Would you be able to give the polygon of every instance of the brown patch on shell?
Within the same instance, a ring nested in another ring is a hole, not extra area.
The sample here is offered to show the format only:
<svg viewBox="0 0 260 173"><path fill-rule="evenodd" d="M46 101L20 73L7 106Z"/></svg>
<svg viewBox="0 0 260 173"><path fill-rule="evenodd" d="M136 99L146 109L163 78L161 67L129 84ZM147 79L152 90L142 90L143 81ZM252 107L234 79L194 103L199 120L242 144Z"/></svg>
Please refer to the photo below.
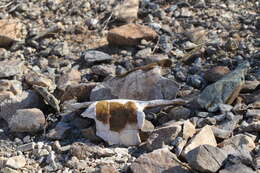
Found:
<svg viewBox="0 0 260 173"><path fill-rule="evenodd" d="M127 124L137 124L137 107L135 103L130 101L124 104L117 102L111 102L103 101L99 101L96 105L96 118L104 124L108 124L108 122L110 126L110 130L114 131L119 132L126 127Z"/></svg>

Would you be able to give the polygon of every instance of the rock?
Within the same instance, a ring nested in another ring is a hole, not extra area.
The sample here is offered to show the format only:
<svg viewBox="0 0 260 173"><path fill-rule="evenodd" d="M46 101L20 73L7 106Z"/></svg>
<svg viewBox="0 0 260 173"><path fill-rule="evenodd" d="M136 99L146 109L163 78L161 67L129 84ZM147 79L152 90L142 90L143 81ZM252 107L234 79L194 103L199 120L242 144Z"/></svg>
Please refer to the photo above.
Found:
<svg viewBox="0 0 260 173"><path fill-rule="evenodd" d="M14 156L12 157L7 159L6 166L10 167L14 169L18 169L23 168L26 164L26 160L24 156Z"/></svg>
<svg viewBox="0 0 260 173"><path fill-rule="evenodd" d="M165 145L169 145L171 142L172 141L178 136L181 131L181 125L177 123L173 123L173 124L160 127L154 130L152 134L151 134L147 140L146 146L148 150L152 151L153 150L161 148Z"/></svg>
<svg viewBox="0 0 260 173"><path fill-rule="evenodd" d="M9 123L9 128L14 132L36 132L43 129L43 128L45 124L45 117L41 110L34 108L30 109L20 109L16 111L16 114L14 114Z"/></svg>
<svg viewBox="0 0 260 173"><path fill-rule="evenodd" d="M17 75L22 75L24 70L24 62L20 60L16 59L10 59L12 60L8 60L0 61L0 78L4 78L11 77ZM1 40L0 43L1 45Z"/></svg>
<svg viewBox="0 0 260 173"><path fill-rule="evenodd" d="M90 99L90 94L93 88L95 88L97 84L95 83L90 82L88 83L83 83L71 85L67 87L65 91L60 98L60 99L62 103L65 101L75 99L78 101L86 101Z"/></svg>
<svg viewBox="0 0 260 173"><path fill-rule="evenodd" d="M135 46L139 44L142 39L148 40L152 40L156 39L157 35L155 31L152 29L146 26L137 24L127 24L110 30L107 37L109 44L113 44L121 46Z"/></svg>
<svg viewBox="0 0 260 173"><path fill-rule="evenodd" d="M123 2L119 2L121 3L115 8L114 13L117 18L123 21L129 22L128 23L133 21L133 20L137 19L137 15L139 7L139 0L124 0Z"/></svg>
<svg viewBox="0 0 260 173"><path fill-rule="evenodd" d="M256 173L256 172L252 170L252 169L248 167L243 164L235 164L231 166L226 168L219 171L219 173L239 173L237 172L246 173Z"/></svg>
<svg viewBox="0 0 260 173"><path fill-rule="evenodd" d="M34 92L30 90L26 91L24 91L20 94L15 95L11 92L0 92L0 101L1 99L0 106L0 117L9 122L18 109L37 108L41 108L43 104L41 101L40 97Z"/></svg>
<svg viewBox="0 0 260 173"><path fill-rule="evenodd" d="M72 69L70 71L66 73L61 76L60 77L57 83L57 87L61 90L64 91L68 86L78 84L81 80L81 74L78 70Z"/></svg>
<svg viewBox="0 0 260 173"><path fill-rule="evenodd" d="M150 153L144 154L142 155L133 162L130 167L133 173L141 173L139 172L146 173L154 173L167 172L190 173L189 169L188 171L187 169L182 162L178 160L177 156L170 152L168 149L164 148L165 149L159 149L154 151Z"/></svg>
<svg viewBox="0 0 260 173"><path fill-rule="evenodd" d="M190 151L186 156L188 162L191 167L196 170L202 172L209 172L214 173L218 171L223 164L227 156L222 150L216 147L209 145L201 145L196 148Z"/></svg>
<svg viewBox="0 0 260 173"><path fill-rule="evenodd" d="M108 62L112 61L113 58L109 55L103 52L94 50L89 50L91 51L87 51L83 53L84 60L86 61L87 65L90 65L88 66L95 64L95 63Z"/></svg>
<svg viewBox="0 0 260 173"><path fill-rule="evenodd" d="M67 137L67 132L72 128L68 123L60 122L55 126L55 128L50 130L46 136L51 139L56 139L58 140L63 139Z"/></svg>
<svg viewBox="0 0 260 173"><path fill-rule="evenodd" d="M98 172L99 173L119 173L113 166L109 166L105 165L106 166L101 166Z"/></svg>
<svg viewBox="0 0 260 173"><path fill-rule="evenodd" d="M29 84L33 86L34 85L35 85L48 88L48 90L53 91L56 87L55 83L47 76L44 75L39 73L40 72L30 71L25 74L25 81Z"/></svg>
<svg viewBox="0 0 260 173"><path fill-rule="evenodd" d="M250 123L249 125L244 126L240 126L241 131L246 132L260 132L260 122L252 122L254 123Z"/></svg>
<svg viewBox="0 0 260 173"><path fill-rule="evenodd" d="M146 120L145 119L144 125L141 129L139 133L141 141L143 142L146 141L153 131L154 130L154 126L150 121Z"/></svg>
<svg viewBox="0 0 260 173"><path fill-rule="evenodd" d="M21 22L20 24L17 20L9 19L1 19L0 22L0 29L1 27L0 36L0 46L2 47L11 46L9 45L15 41L19 41L20 40L22 35L21 30Z"/></svg>
<svg viewBox="0 0 260 173"><path fill-rule="evenodd" d="M229 68L225 66L217 66L215 67L214 67L211 69L205 72L205 73L204 77L207 81L212 83L217 81L226 75L230 72Z"/></svg>
<svg viewBox="0 0 260 173"><path fill-rule="evenodd" d="M200 95L197 100L201 107L206 109L211 112L213 112L217 111L218 107L218 105L222 103L227 104L231 104L235 100L239 93L244 83L245 73L247 73L248 68L250 63L246 62L244 63L239 65L235 70L216 82L208 86L204 89Z"/></svg>
<svg viewBox="0 0 260 173"><path fill-rule="evenodd" d="M232 155L233 157L237 157L242 163L249 164L249 165L252 164L252 158L250 154L250 153L255 147L254 141L249 137L245 135L239 134L235 136L225 140L221 143L219 145L224 152L228 155Z"/></svg>
<svg viewBox="0 0 260 173"><path fill-rule="evenodd" d="M182 136L184 139L188 139L192 137L196 132L195 126L188 120L184 121L182 129Z"/></svg>
<svg viewBox="0 0 260 173"><path fill-rule="evenodd" d="M89 143L84 143L76 142L72 144L70 151L71 155L76 157L81 160L83 160L87 158L97 158L106 157L110 157L116 154L111 149L103 148L100 147L96 145Z"/></svg>
<svg viewBox="0 0 260 173"><path fill-rule="evenodd" d="M0 157L0 169L4 167L6 163L7 159L8 158L2 157Z"/></svg>
<svg viewBox="0 0 260 173"><path fill-rule="evenodd" d="M6 168L1 169L1 173L20 173L14 169L8 167L4 167Z"/></svg>
<svg viewBox="0 0 260 173"><path fill-rule="evenodd" d="M99 75L104 77L111 76L115 76L115 68L117 68L113 65L95 65L91 67L91 70L94 74Z"/></svg>
<svg viewBox="0 0 260 173"><path fill-rule="evenodd" d="M225 140L221 143L218 145L224 147L228 145L235 146L245 147L246 150L251 151L256 147L253 139L246 135L241 134L237 134L239 135L236 135L230 138Z"/></svg>
<svg viewBox="0 0 260 173"><path fill-rule="evenodd" d="M22 92L22 83L20 81L14 80L0 80L0 92L4 92L5 91L10 92L10 94L12 93L14 95L18 95L22 94L23 90Z"/></svg>
<svg viewBox="0 0 260 173"><path fill-rule="evenodd" d="M260 110L258 109L248 109L246 113L246 117L252 117L252 118L260 120Z"/></svg>
<svg viewBox="0 0 260 173"><path fill-rule="evenodd" d="M38 95L41 95L47 104L51 106L55 111L60 112L60 108L59 103L60 103L59 101L54 95L49 92L47 88L36 85L34 85L33 88L33 90L34 88L36 92L40 94Z"/></svg>
<svg viewBox="0 0 260 173"><path fill-rule="evenodd" d="M245 81L245 83L242 88L241 91L242 92L253 92L259 85L260 87L260 81L255 80L253 81Z"/></svg>
<svg viewBox="0 0 260 173"><path fill-rule="evenodd" d="M233 132L233 131L221 129L222 128L212 127L212 131L213 131L215 137L222 139L226 139L230 137Z"/></svg>
<svg viewBox="0 0 260 173"><path fill-rule="evenodd" d="M174 120L179 121L177 120L185 119L183 120L190 118L191 113L190 109L183 107L176 107L171 109L170 108L169 114L168 112L167 116L169 120Z"/></svg>
<svg viewBox="0 0 260 173"><path fill-rule="evenodd" d="M176 82L172 80L166 78L162 76L161 68L157 67L148 71L144 71L140 70L134 71L125 76L120 77L116 77L99 84L91 91L90 100L92 101L99 100L114 99L118 98L123 99L146 100L163 99L172 99L176 97L178 90L178 86Z"/></svg>
<svg viewBox="0 0 260 173"><path fill-rule="evenodd" d="M217 143L215 137L211 128L211 126L208 126L208 125L204 127L194 136L193 136L184 149L182 154L186 157L185 158L187 157L187 153L192 150L201 145L205 145L206 144L216 147L217 145Z"/></svg>
<svg viewBox="0 0 260 173"><path fill-rule="evenodd" d="M17 147L17 150L20 151L25 152L33 150L35 148L36 144L35 142L29 142L31 143L24 144Z"/></svg>

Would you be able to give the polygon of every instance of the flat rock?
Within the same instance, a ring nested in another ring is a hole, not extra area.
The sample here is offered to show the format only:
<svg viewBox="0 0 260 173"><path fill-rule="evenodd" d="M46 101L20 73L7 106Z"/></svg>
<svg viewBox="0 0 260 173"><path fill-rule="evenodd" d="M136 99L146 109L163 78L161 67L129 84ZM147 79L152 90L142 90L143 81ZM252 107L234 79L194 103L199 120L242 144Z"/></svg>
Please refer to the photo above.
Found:
<svg viewBox="0 0 260 173"><path fill-rule="evenodd" d="M17 75L22 75L24 70L24 62L20 60L16 59L11 59L13 60L8 60L0 61L0 78L4 78L11 77ZM0 38L1 40L1 36Z"/></svg>
<svg viewBox="0 0 260 173"><path fill-rule="evenodd" d="M233 102L237 97L245 81L245 74L246 74L249 67L250 66L248 62L245 62L241 64L234 70L221 79L205 88L200 95L197 100L202 109L203 108L204 108L210 112L214 112L217 111L219 103L220 104L232 104Z"/></svg>
<svg viewBox="0 0 260 173"><path fill-rule="evenodd" d="M172 99L176 97L178 90L178 84L174 81L166 78L162 76L161 68L157 67L148 71L138 70L130 73L125 76L120 77L116 77L99 84L91 91L90 100L93 101L99 100L118 99L116 98L125 99L144 100L167 99Z"/></svg>
<svg viewBox="0 0 260 173"><path fill-rule="evenodd" d="M127 24L110 30L108 34L107 39L110 44L113 44L121 46L134 46L139 44L142 39L148 40L152 40L156 39L157 35L157 34L154 30L149 27L143 25L135 24Z"/></svg>
<svg viewBox="0 0 260 173"><path fill-rule="evenodd" d="M186 146L183 151L183 155L186 157L188 152L192 150L201 145L205 145L206 144L216 147L217 145L217 143L215 137L211 128L211 126L208 126L208 125L204 127L194 136L193 136Z"/></svg>
<svg viewBox="0 0 260 173"><path fill-rule="evenodd" d="M186 167L184 167L178 159L176 155L170 152L168 149L164 148L165 149L159 149L154 151L150 153L144 154L142 155L133 162L130 167L133 173L141 173L139 172L146 173L159 173L163 172L168 173L172 172L185 173L190 173L192 172L188 171Z"/></svg>
<svg viewBox="0 0 260 173"><path fill-rule="evenodd" d="M27 91L22 91L22 93L14 95L14 93L13 92L5 91L0 92L0 101L1 99L0 106L0 117L9 122L12 117L16 112L16 110L20 109L35 108L41 108L43 104L43 103L40 97L33 91L29 90Z"/></svg>
<svg viewBox="0 0 260 173"><path fill-rule="evenodd" d="M15 169L19 169L24 167L26 163L26 160L24 156L14 156L12 157L11 157L7 160L6 165L7 166Z"/></svg>
<svg viewBox="0 0 260 173"><path fill-rule="evenodd" d="M115 15L118 19L126 22L130 22L136 19L137 19L137 17L139 6L139 0L125 0L119 4L115 9L114 11Z"/></svg>
<svg viewBox="0 0 260 173"><path fill-rule="evenodd" d="M235 164L231 166L226 168L219 171L219 173L258 173L252 170L252 169L248 167L243 164Z"/></svg>
<svg viewBox="0 0 260 173"><path fill-rule="evenodd" d="M214 67L211 69L205 72L204 78L209 82L215 82L217 81L226 75L230 72L229 68L225 66L218 66Z"/></svg>
<svg viewBox="0 0 260 173"><path fill-rule="evenodd" d="M170 109L169 114L168 112L167 116L169 120L174 120L178 121L179 120L184 119L184 120L189 118L191 114L191 113L190 109L183 107L177 107Z"/></svg>
<svg viewBox="0 0 260 173"><path fill-rule="evenodd" d="M196 132L195 126L188 120L184 121L184 122L182 126L182 136L184 139L188 139L192 137Z"/></svg>
<svg viewBox="0 0 260 173"><path fill-rule="evenodd" d="M196 148L190 151L186 156L188 162L191 167L196 170L202 172L209 172L214 173L218 171L222 165L227 156L224 152L224 151L216 147L209 145L201 145Z"/></svg>
<svg viewBox="0 0 260 173"><path fill-rule="evenodd" d="M81 74L78 70L72 69L71 70L61 76L60 77L57 83L57 86L59 89L64 91L65 90L67 86L77 84L81 81Z"/></svg>
<svg viewBox="0 0 260 173"><path fill-rule="evenodd" d="M181 125L178 123L173 123L173 124L160 127L154 130L152 134L151 134L147 140L146 146L148 150L152 151L153 150L161 148L165 145L169 145L171 141L172 141L178 136L182 129Z"/></svg>
<svg viewBox="0 0 260 173"><path fill-rule="evenodd" d="M45 124L45 117L41 110L34 108L30 109L21 109L17 110L15 114L12 117L9 123L9 128L14 132L36 132L43 129L43 128Z"/></svg>
<svg viewBox="0 0 260 173"><path fill-rule="evenodd" d="M84 52L83 56L85 61L86 61L87 65L92 65L96 63L108 62L112 61L113 58L109 55L103 52L94 50L92 50Z"/></svg>
<svg viewBox="0 0 260 173"><path fill-rule="evenodd" d="M8 46L15 41L19 41L21 38L21 27L22 25L17 20L9 19L4 19L0 20L0 29L1 27L0 34L0 46Z"/></svg>

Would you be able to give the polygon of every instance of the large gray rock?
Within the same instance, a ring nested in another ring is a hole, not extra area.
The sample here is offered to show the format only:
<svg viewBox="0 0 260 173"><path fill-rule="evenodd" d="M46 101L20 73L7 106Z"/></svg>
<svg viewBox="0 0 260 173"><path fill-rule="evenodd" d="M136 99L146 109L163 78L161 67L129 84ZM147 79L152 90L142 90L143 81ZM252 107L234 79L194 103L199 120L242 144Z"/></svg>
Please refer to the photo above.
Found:
<svg viewBox="0 0 260 173"><path fill-rule="evenodd" d="M93 101L97 100L116 99L118 98L123 99L146 100L165 99L172 99L176 97L178 90L178 86L176 82L172 80L166 78L161 75L161 68L157 67L148 71L138 70L132 72L125 76L120 77L116 77L106 81L96 86L92 91L90 96L90 100Z"/></svg>
<svg viewBox="0 0 260 173"><path fill-rule="evenodd" d="M216 147L214 147L210 145L201 145L188 153L186 158L192 168L201 172L211 172L213 173L218 171L222 165L227 156L222 150Z"/></svg>
<svg viewBox="0 0 260 173"><path fill-rule="evenodd" d="M11 131L16 132L36 132L43 129L43 128L45 124L45 117L41 110L34 108L30 109L23 109L17 110L17 111L12 117L9 123L9 127Z"/></svg>
<svg viewBox="0 0 260 173"><path fill-rule="evenodd" d="M144 154L139 157L135 161L130 167L133 173L181 173L191 173L191 171L187 170L187 168L183 166L182 161L178 160L177 156L169 151L169 150L165 148L163 149L159 149L154 151L150 153Z"/></svg>
<svg viewBox="0 0 260 173"><path fill-rule="evenodd" d="M250 66L248 62L243 62L245 63L240 64L235 70L228 74L224 77L216 82L206 87L200 95L197 100L202 109L203 108L204 108L211 112L217 111L219 104L231 104L236 98L245 82L245 74L247 73L249 66Z"/></svg>

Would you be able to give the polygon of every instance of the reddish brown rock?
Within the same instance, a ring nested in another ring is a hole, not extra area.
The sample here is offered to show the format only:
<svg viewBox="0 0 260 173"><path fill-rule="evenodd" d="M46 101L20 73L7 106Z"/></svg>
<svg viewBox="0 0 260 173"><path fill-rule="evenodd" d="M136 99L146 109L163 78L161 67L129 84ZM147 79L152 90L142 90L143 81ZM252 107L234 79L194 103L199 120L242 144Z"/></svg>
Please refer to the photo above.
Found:
<svg viewBox="0 0 260 173"><path fill-rule="evenodd" d="M214 67L211 69L205 72L204 78L209 82L215 82L230 72L229 68L224 66L218 66Z"/></svg>
<svg viewBox="0 0 260 173"><path fill-rule="evenodd" d="M138 45L142 39L148 40L152 40L156 39L157 35L155 31L149 27L143 25L135 24L128 24L110 30L108 34L107 39L110 44L131 46Z"/></svg>

